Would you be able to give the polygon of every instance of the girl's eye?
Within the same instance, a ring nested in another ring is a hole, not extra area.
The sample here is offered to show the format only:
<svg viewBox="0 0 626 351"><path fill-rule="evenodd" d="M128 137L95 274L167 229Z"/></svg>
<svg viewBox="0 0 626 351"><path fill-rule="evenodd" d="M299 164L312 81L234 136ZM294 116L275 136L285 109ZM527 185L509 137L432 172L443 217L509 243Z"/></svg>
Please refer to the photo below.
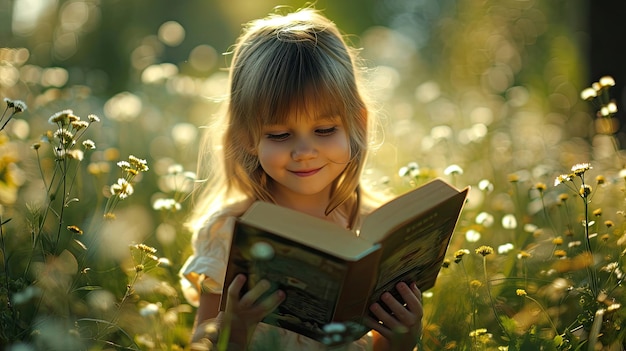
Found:
<svg viewBox="0 0 626 351"><path fill-rule="evenodd" d="M289 133L285 133L273 134L270 133L266 134L267 139L275 141L282 141L287 139L290 135Z"/></svg>
<svg viewBox="0 0 626 351"><path fill-rule="evenodd" d="M337 130L337 128L336 126L332 126L334 127L317 129L316 132L319 135L325 136L334 134Z"/></svg>

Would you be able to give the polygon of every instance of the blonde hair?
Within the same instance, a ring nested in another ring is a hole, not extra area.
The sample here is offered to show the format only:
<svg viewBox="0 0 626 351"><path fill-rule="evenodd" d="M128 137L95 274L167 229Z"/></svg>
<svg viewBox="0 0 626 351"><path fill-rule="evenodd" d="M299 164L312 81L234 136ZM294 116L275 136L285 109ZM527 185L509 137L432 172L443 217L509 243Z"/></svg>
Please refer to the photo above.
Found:
<svg viewBox="0 0 626 351"><path fill-rule="evenodd" d="M346 42L335 24L312 8L306 8L284 15L276 14L248 23L235 45L230 70L230 88L226 110L220 123L216 123L202 146L198 167L206 170L199 169L198 175L209 173L189 224L196 230L203 226L208 218L221 211L230 203L259 200L274 202L268 186L272 182L262 168L254 151L259 142L263 125L283 123L293 111L305 114L311 106L333 115L339 116L348 133L351 157L344 171L333 183L327 214L340 207L345 212L352 228L358 215L360 204L359 180L365 163L368 141L368 109L357 84L359 72L356 53Z"/></svg>

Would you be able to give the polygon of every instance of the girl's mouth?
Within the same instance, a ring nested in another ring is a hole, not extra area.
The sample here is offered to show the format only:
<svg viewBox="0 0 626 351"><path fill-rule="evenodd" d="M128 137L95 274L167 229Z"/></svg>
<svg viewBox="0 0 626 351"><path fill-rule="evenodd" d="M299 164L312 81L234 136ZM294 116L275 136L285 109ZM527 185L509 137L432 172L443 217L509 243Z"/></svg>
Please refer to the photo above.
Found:
<svg viewBox="0 0 626 351"><path fill-rule="evenodd" d="M321 170L321 168L317 168L317 169L304 170L298 171L292 171L293 174L300 177L306 177L311 176L315 174Z"/></svg>

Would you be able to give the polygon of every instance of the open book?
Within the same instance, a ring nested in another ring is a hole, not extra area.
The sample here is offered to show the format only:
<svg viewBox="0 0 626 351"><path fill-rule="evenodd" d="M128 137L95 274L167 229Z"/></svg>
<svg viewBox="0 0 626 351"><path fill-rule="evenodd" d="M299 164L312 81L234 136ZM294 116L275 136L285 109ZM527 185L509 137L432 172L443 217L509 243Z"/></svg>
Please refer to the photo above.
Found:
<svg viewBox="0 0 626 351"><path fill-rule="evenodd" d="M368 331L360 322L369 313L369 306L380 299L382 292L389 291L401 300L394 286L401 281L414 282L423 292L434 285L469 188L459 191L441 179L435 179L388 202L372 212L364 219L358 235L333 223L266 202L256 202L236 222L226 274L221 310L225 308L226 289L238 273L245 273L248 277L246 291L263 278L273 283L273 290L280 289L286 293L286 299L264 322L299 333L322 342L327 342L323 326L340 321L348 328L349 337L359 338Z"/></svg>

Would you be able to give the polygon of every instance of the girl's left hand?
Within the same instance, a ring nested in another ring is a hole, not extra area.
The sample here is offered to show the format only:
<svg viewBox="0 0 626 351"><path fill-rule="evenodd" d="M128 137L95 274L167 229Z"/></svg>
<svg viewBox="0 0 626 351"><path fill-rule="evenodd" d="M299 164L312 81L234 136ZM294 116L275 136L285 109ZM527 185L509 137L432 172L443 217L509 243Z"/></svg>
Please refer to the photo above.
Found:
<svg viewBox="0 0 626 351"><path fill-rule="evenodd" d="M381 323L369 317L366 321L367 326L375 330L386 339L387 349L394 350L413 350L422 333L422 324L423 310L421 300L421 292L414 282L409 285L401 281L395 286L407 306L405 306L395 298L388 292L383 293L380 300L387 306L391 313L387 312L379 303L375 303L370 306L370 311L383 323Z"/></svg>

